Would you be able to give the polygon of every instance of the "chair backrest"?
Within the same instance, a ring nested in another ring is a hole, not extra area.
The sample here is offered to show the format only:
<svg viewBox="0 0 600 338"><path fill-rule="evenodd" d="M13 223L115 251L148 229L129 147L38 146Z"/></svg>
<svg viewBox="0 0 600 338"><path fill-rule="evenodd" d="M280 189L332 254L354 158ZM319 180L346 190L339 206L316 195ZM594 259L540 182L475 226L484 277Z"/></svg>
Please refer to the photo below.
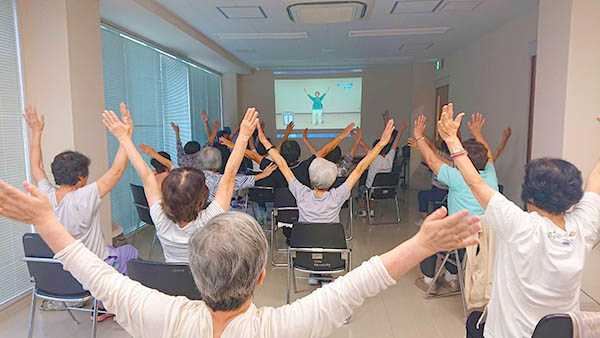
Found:
<svg viewBox="0 0 600 338"><path fill-rule="evenodd" d="M296 207L297 205L295 197L292 194L288 188L276 188L275 191L275 206L278 207Z"/></svg>
<svg viewBox="0 0 600 338"><path fill-rule="evenodd" d="M290 244L290 248L311 248L334 249L347 249L344 229L342 223L295 223L292 229ZM343 268L345 263L340 253L317 253L297 252L293 261L295 266L314 271L323 270L327 270Z"/></svg>
<svg viewBox="0 0 600 338"><path fill-rule="evenodd" d="M388 173L378 173L375 177L371 189L370 195L371 199L390 199L396 197L396 188L398 184L400 175L399 176L399 172L392 172ZM382 187L384 188L377 188Z"/></svg>
<svg viewBox="0 0 600 338"><path fill-rule="evenodd" d="M273 187L261 186L256 186L248 189L248 197L249 201L259 203L270 203L275 201L275 191Z"/></svg>
<svg viewBox="0 0 600 338"><path fill-rule="evenodd" d="M533 333L532 338L573 338L573 322L571 316L567 314L552 314L544 316L538 323Z"/></svg>
<svg viewBox="0 0 600 338"><path fill-rule="evenodd" d="M143 186L132 184L130 184L131 189L134 201L134 203L143 206L149 207L148 201L147 201L144 190Z"/></svg>
<svg viewBox="0 0 600 338"><path fill-rule="evenodd" d="M91 295L88 291L84 290L81 284L68 272L64 270L60 262L53 259L53 253L42 239L39 234L33 233L27 233L23 235L22 240L25 256L24 261L26 261L30 275L33 279L38 293L59 298L82 298Z"/></svg>
<svg viewBox="0 0 600 338"><path fill-rule="evenodd" d="M155 289L168 295L177 296L184 296L193 300L201 300L200 294L196 287L190 268L187 264L181 264L154 262L134 259L127 262L128 274L130 278L139 282L147 287Z"/></svg>

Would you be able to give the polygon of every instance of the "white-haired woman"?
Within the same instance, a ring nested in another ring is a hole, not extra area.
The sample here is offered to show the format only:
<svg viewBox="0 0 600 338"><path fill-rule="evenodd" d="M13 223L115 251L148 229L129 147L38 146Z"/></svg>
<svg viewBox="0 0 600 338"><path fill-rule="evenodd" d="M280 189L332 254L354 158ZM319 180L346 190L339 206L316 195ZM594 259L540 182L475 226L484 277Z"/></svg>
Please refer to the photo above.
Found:
<svg viewBox="0 0 600 338"><path fill-rule="evenodd" d="M213 217L206 225L195 232L189 243L189 256L190 268L203 300L195 301L182 297L169 296L144 286L120 274L73 238L58 221L47 197L31 184L25 182L24 187L30 196L0 180L0 215L28 224L34 224L38 232L67 270L98 299L103 301L107 310L116 315L117 322L133 337L323 337L328 335L368 298L384 290L423 259L439 251L451 250L478 243L470 236L479 230L477 216L466 218L466 211L446 217L446 210L441 208L426 219L416 235L385 254L373 257L340 279L291 304L276 308L271 307L257 308L253 303L254 288L265 280L268 252L268 243L259 225L251 216L233 211Z"/></svg>
<svg viewBox="0 0 600 338"><path fill-rule="evenodd" d="M264 135L262 128L258 127L260 141L264 146L288 182L289 189L295 198L298 206L300 222L323 223L338 223L340 210L344 203L351 195L352 188L358 181L363 173L383 148L388 144L395 128L393 120L389 120L381 136L380 140L374 147L359 163L341 186L331 189L337 177L337 168L336 164L320 157L315 158L309 167L309 176L312 189L304 185L298 181L284 159Z"/></svg>

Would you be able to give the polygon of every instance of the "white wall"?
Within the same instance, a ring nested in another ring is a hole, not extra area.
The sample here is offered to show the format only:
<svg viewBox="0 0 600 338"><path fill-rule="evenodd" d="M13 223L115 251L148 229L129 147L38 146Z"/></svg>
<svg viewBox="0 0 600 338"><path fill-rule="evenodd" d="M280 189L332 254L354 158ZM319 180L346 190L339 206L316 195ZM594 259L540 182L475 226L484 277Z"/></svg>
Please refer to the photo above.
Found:
<svg viewBox="0 0 600 338"><path fill-rule="evenodd" d="M233 131L239 123L240 119L238 119L237 86L237 73L223 73L221 77L223 112L223 117L222 126L231 126Z"/></svg>
<svg viewBox="0 0 600 338"><path fill-rule="evenodd" d="M495 31L484 36L477 41L457 51L444 59L445 63L443 70L436 72L439 85L449 83L450 101L454 103L455 111L464 111L469 114L479 112L485 115L486 121L484 135L493 150L500 143L502 131L508 125L512 126L513 134L504 153L496 164L499 182L505 186L505 194L514 201L519 202L524 166L526 162L529 108L531 47L537 38L538 10L536 6L528 12L512 20ZM465 120L463 124L463 135L469 135Z"/></svg>

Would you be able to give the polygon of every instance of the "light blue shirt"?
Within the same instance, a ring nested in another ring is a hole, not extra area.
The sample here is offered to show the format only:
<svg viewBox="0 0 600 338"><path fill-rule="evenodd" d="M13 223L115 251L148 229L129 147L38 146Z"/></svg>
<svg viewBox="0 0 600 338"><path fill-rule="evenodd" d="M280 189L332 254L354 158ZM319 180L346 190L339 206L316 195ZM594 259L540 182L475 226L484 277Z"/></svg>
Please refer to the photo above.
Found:
<svg viewBox="0 0 600 338"><path fill-rule="evenodd" d="M437 179L445 184L449 187L448 192L448 214L451 215L465 209L469 211L471 215L483 215L485 212L484 208L481 206L472 193L468 185L467 185L458 169L450 167L446 164L443 164L438 172ZM484 181L495 190L498 191L498 183L495 168L491 163L487 163L485 169L479 172Z"/></svg>
<svg viewBox="0 0 600 338"><path fill-rule="evenodd" d="M313 110L322 110L323 108L322 100L323 100L326 95L326 92L325 94L318 96L320 97L315 97L309 94L309 98L313 101Z"/></svg>

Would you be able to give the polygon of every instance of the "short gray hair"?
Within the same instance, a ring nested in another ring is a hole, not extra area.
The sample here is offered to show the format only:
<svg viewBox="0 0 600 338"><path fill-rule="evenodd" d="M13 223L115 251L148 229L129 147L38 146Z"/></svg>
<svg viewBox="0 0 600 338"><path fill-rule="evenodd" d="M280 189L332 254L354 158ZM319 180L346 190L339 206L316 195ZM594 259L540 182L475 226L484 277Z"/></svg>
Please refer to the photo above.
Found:
<svg viewBox="0 0 600 338"><path fill-rule="evenodd" d="M309 175L311 184L314 189L327 190L334 184L337 177L337 167L334 163L323 158L317 157L312 162L309 167Z"/></svg>
<svg viewBox="0 0 600 338"><path fill-rule="evenodd" d="M217 148L209 146L205 146L200 150L199 161L200 168L204 170L214 170L216 171L220 169L222 164L221 153Z"/></svg>
<svg viewBox="0 0 600 338"><path fill-rule="evenodd" d="M214 311L229 311L237 309L252 296L259 277L266 265L268 254L268 244L262 229L254 218L247 214L239 212L226 212L213 217L205 226L197 230L190 239L188 252L190 268L203 301Z"/></svg>

